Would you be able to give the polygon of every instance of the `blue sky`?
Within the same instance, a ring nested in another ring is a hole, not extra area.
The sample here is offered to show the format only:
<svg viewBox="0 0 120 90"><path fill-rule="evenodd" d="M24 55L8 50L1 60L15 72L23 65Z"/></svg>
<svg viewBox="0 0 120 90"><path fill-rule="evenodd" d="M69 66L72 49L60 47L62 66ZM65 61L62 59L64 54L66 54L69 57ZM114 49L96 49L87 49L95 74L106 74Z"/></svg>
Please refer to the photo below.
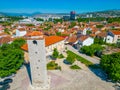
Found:
<svg viewBox="0 0 120 90"><path fill-rule="evenodd" d="M107 10L114 9L120 9L120 0L0 0L0 12L14 12L21 13L25 12L30 13L36 12L49 13L68 13L72 10L76 11L78 13L86 12L97 11Z"/></svg>

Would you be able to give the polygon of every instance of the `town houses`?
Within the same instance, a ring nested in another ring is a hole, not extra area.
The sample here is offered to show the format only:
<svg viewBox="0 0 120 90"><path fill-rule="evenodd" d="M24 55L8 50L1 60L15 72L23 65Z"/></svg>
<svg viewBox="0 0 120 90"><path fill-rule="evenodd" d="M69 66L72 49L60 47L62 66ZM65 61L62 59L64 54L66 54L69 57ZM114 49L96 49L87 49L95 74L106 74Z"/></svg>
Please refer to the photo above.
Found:
<svg viewBox="0 0 120 90"><path fill-rule="evenodd" d="M24 38L27 34L35 31L42 32L44 36L50 40L56 38L59 42L59 39L57 39L58 36L64 38L65 43L68 44L72 45L76 47L78 47L78 44L81 47L90 45L94 43L94 38L103 38L103 40L107 43L117 43L120 37L119 35L120 29L119 30L120 25L118 23L104 24L100 22L92 22L86 23L80 22L74 22L74 24L68 21L64 22L60 23L60 22L55 23L51 22L39 23L40 24L24 23L17 23L10 26L8 25L4 26L0 25L0 38L2 39L1 42L0 43L7 43L11 41L9 40L5 41L7 42L2 42L4 41L3 38L7 38L5 37L6 33L8 38L8 36L11 38L18 38L22 37ZM102 26L100 29L99 26ZM50 48L49 51L51 51ZM114 25L114 30L113 28ZM30 20L32 20L31 18ZM118 30L115 30L116 29ZM85 43L86 42L88 43Z"/></svg>

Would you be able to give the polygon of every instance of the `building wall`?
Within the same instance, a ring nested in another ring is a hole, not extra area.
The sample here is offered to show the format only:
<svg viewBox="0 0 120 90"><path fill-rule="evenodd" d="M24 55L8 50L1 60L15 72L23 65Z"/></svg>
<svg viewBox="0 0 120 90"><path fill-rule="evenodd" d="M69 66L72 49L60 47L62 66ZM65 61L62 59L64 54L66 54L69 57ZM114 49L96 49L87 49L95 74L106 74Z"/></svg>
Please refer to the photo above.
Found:
<svg viewBox="0 0 120 90"><path fill-rule="evenodd" d="M115 35L114 38L113 43L117 43L117 40L120 39L120 35Z"/></svg>
<svg viewBox="0 0 120 90"><path fill-rule="evenodd" d="M84 35L86 35L87 29L85 28L82 33Z"/></svg>
<svg viewBox="0 0 120 90"><path fill-rule="evenodd" d="M57 48L58 51L62 51L64 48L64 40L59 42L58 42L49 46L46 47L46 53L47 55L51 55L53 52L54 48Z"/></svg>
<svg viewBox="0 0 120 90"><path fill-rule="evenodd" d="M109 35L107 35L106 42L107 43L113 43L113 40L115 38Z"/></svg>
<svg viewBox="0 0 120 90"><path fill-rule="evenodd" d="M38 43L36 45L35 43L34 45L33 40L27 40L28 46L29 58L31 70L32 84L33 87L41 87L47 85L47 79L48 79L47 75L46 60L45 44L44 40L34 40Z"/></svg>
<svg viewBox="0 0 120 90"><path fill-rule="evenodd" d="M22 31L16 30L16 36L18 36L18 37L26 35L27 32L26 31Z"/></svg>
<svg viewBox="0 0 120 90"><path fill-rule="evenodd" d="M89 46L94 43L94 39L90 37L88 38L87 39L83 41L82 46Z"/></svg>

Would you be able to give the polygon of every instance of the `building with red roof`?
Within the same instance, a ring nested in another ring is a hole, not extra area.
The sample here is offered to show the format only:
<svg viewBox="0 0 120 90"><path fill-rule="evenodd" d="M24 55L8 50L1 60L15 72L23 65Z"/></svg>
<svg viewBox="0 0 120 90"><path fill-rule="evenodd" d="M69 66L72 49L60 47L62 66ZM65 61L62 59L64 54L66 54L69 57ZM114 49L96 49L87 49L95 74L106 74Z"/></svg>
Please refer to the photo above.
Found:
<svg viewBox="0 0 120 90"><path fill-rule="evenodd" d="M108 32L107 35L106 42L109 43L115 43L120 42L120 30L112 30Z"/></svg>
<svg viewBox="0 0 120 90"><path fill-rule="evenodd" d="M46 54L48 55L52 54L52 53L55 47L56 48L57 48L58 51L60 51L64 50L64 38L59 36L53 36L43 37L45 36L41 37L42 33L41 33L37 31L33 32L25 36L28 36L27 40L28 39L29 41L30 38L29 37L33 36L31 37L40 36L40 38L46 39L45 40ZM28 46L29 45L25 44L20 48L23 49L25 51L25 56L28 56L26 54L28 54ZM33 41L35 38L32 38Z"/></svg>

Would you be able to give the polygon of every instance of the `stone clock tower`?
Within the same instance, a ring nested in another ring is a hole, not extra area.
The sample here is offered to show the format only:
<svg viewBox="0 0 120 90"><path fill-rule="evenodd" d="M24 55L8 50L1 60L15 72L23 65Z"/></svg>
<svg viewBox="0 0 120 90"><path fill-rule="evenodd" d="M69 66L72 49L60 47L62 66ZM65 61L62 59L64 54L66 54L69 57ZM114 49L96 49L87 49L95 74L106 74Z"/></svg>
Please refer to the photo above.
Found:
<svg viewBox="0 0 120 90"><path fill-rule="evenodd" d="M31 83L32 81L31 85L33 89L33 90L36 89L48 89L49 87L48 77L47 75L46 60L46 56L45 45L45 41L43 37L39 32L35 31L33 32L31 32L33 33L29 35L27 42L28 46L29 58L31 73L31 80L32 78Z"/></svg>

